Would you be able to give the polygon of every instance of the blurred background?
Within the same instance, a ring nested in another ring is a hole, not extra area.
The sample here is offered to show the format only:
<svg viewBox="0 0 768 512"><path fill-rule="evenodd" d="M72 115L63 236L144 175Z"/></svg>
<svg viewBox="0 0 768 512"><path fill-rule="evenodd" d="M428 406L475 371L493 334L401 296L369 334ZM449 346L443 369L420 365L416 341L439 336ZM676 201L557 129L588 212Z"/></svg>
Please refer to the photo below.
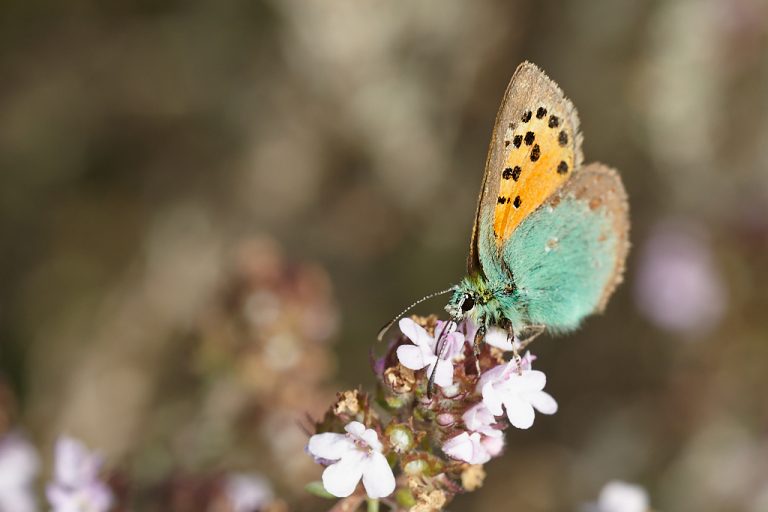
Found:
<svg viewBox="0 0 768 512"><path fill-rule="evenodd" d="M283 0L59 2L13 0L0 6L0 432L22 431L39 449L48 475L52 442L65 432L103 453L114 480L131 492L133 510L214 510L220 476L238 472L261 475L284 510L327 510L330 505L301 491L321 471L304 452L304 413L319 416L341 389L375 384L367 362L379 327L411 300L456 282L464 275L471 225L493 120L507 82L518 63L527 59L541 66L577 105L582 123L586 161L599 160L619 168L630 196L633 244L626 279L603 316L591 318L576 335L538 341L533 347L561 409L555 417L541 417L531 431L508 432L508 453L489 465L485 488L454 501L453 511L496 511L501 500L520 511L571 511L595 497L605 482L617 478L644 485L656 511L765 512L768 504L768 0L413 1L337 0L306 2ZM416 312L441 312L438 299Z"/></svg>

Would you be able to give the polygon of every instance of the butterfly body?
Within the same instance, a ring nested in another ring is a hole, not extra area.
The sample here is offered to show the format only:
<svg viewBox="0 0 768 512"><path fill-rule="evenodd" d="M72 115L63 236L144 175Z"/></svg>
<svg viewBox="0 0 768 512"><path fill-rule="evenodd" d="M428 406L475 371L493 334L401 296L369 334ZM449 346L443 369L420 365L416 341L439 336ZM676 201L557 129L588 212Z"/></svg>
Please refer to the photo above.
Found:
<svg viewBox="0 0 768 512"><path fill-rule="evenodd" d="M502 102L492 136L471 242L467 276L455 287L446 309L454 320L470 318L484 329L495 325L519 332L531 326L543 326L554 332L566 332L577 328L585 317L602 309L622 277L628 246L628 210L625 191L617 172L598 163L582 166L581 137L576 111L556 84L534 65L525 62L515 72Z"/></svg>

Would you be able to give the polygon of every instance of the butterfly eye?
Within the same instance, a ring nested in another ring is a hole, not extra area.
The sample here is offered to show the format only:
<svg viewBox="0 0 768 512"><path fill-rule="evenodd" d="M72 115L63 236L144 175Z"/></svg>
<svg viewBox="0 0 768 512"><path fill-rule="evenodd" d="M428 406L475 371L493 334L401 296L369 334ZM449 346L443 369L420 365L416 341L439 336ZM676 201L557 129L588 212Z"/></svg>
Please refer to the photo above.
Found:
<svg viewBox="0 0 768 512"><path fill-rule="evenodd" d="M471 310L474 306L475 305L475 301L473 297L469 294L465 294L465 295L462 301L461 306L462 312L466 313L467 312Z"/></svg>

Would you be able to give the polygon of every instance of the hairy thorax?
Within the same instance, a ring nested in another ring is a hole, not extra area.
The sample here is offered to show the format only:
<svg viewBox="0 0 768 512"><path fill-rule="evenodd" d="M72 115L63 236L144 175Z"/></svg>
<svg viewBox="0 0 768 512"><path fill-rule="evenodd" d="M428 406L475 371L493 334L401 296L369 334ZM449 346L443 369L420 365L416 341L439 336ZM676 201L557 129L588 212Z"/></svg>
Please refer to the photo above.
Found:
<svg viewBox="0 0 768 512"><path fill-rule="evenodd" d="M464 278L457 286L450 300L445 309L455 321L468 318L476 324L486 326L516 324L520 314L515 307L515 286L510 286L509 281L503 282L492 282L479 275L471 275Z"/></svg>

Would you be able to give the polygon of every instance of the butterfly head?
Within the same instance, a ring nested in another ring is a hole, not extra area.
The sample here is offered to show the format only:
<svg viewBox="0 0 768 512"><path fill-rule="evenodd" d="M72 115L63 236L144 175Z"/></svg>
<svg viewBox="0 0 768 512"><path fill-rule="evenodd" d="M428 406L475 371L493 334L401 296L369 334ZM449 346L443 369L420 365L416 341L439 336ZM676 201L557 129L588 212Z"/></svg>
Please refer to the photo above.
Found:
<svg viewBox="0 0 768 512"><path fill-rule="evenodd" d="M474 291L459 286L456 290L448 303L445 307L445 309L454 321L458 322L468 317L473 316L478 302L478 297Z"/></svg>

